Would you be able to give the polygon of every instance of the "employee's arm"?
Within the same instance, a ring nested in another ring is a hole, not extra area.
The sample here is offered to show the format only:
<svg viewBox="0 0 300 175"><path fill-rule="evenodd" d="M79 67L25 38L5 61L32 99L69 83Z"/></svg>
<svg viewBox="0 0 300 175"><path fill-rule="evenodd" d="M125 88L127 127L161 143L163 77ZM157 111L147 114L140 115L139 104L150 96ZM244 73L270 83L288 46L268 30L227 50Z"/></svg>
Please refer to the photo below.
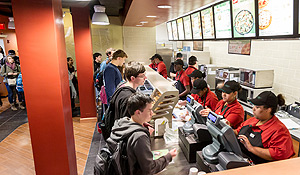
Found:
<svg viewBox="0 0 300 175"><path fill-rule="evenodd" d="M176 78L176 73L174 73L170 72L170 77L174 78L175 76Z"/></svg>
<svg viewBox="0 0 300 175"><path fill-rule="evenodd" d="M268 148L262 148L254 146L252 146L248 139L245 135L240 135L239 134L238 139L240 139L240 141L245 147L248 151L266 160L273 160L273 158L271 156L270 152Z"/></svg>
<svg viewBox="0 0 300 175"><path fill-rule="evenodd" d="M185 96L188 95L189 91L190 93L190 87L188 84L187 86L183 86L185 87L185 91L183 91L180 95L179 93L179 97Z"/></svg>

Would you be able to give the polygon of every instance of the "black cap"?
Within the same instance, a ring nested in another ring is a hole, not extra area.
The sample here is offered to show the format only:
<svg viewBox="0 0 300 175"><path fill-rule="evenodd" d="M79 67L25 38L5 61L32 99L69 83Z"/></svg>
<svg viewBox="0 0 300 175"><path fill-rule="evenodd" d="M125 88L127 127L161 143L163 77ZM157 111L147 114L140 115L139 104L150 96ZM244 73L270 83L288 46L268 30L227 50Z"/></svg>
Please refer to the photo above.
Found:
<svg viewBox="0 0 300 175"><path fill-rule="evenodd" d="M194 70L190 75L189 73L188 77L203 78L203 73L202 72L198 70Z"/></svg>
<svg viewBox="0 0 300 175"><path fill-rule="evenodd" d="M207 84L205 80L201 79L196 79L193 83L193 89L191 91L192 94L197 94L205 88L207 88Z"/></svg>
<svg viewBox="0 0 300 175"><path fill-rule="evenodd" d="M15 55L15 51L13 50L9 50L8 53L8 55Z"/></svg>
<svg viewBox="0 0 300 175"><path fill-rule="evenodd" d="M154 56L153 56L148 59L150 60L154 60Z"/></svg>
<svg viewBox="0 0 300 175"><path fill-rule="evenodd" d="M197 58L195 56L191 56L190 58L189 56L189 62L196 61L197 61Z"/></svg>
<svg viewBox="0 0 300 175"><path fill-rule="evenodd" d="M261 93L255 98L248 101L252 102L251 103L257 106L261 106L264 105L272 107L276 107L278 104L278 100L276 96L273 92L269 91L265 91Z"/></svg>
<svg viewBox="0 0 300 175"><path fill-rule="evenodd" d="M183 60L179 59L177 59L174 63L174 65L182 65L183 67L184 63Z"/></svg>
<svg viewBox="0 0 300 175"><path fill-rule="evenodd" d="M220 90L228 94L231 94L229 93L237 91L241 88L240 87L239 83L233 80L229 81L228 80Z"/></svg>

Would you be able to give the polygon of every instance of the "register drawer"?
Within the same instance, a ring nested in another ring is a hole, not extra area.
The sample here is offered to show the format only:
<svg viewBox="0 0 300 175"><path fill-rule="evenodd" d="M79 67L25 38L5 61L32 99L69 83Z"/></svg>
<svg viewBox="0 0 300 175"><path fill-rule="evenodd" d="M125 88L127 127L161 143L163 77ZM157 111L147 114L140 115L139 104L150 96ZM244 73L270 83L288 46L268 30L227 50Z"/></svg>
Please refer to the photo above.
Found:
<svg viewBox="0 0 300 175"><path fill-rule="evenodd" d="M201 143L197 142L195 137L194 134L190 134L186 136L184 132L182 127L180 127L178 128L179 138L179 145L184 154L186 158L189 163L193 163L196 162L196 153L197 151L201 151L208 143Z"/></svg>

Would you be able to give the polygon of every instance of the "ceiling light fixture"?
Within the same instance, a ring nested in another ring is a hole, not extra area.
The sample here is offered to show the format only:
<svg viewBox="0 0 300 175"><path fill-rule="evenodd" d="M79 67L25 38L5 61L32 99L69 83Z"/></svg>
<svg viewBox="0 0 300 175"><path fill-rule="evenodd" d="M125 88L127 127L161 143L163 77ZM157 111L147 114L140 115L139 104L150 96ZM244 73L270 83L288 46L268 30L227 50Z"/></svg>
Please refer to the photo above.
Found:
<svg viewBox="0 0 300 175"><path fill-rule="evenodd" d="M149 22L145 21L141 21L140 23L144 24Z"/></svg>
<svg viewBox="0 0 300 175"><path fill-rule="evenodd" d="M135 25L138 27L144 26L142 25Z"/></svg>
<svg viewBox="0 0 300 175"><path fill-rule="evenodd" d="M8 29L15 29L14 18L12 17L8 17L9 20L8 25Z"/></svg>
<svg viewBox="0 0 300 175"><path fill-rule="evenodd" d="M156 7L166 9L171 8L173 8L169 5L159 5Z"/></svg>
<svg viewBox="0 0 300 175"><path fill-rule="evenodd" d="M149 15L145 17L151 18L155 18L158 17L153 15Z"/></svg>
<svg viewBox="0 0 300 175"><path fill-rule="evenodd" d="M109 22L109 20L105 12L105 7L100 5L95 5L94 8L95 13L93 15L92 20L92 24L99 25L107 25L111 24Z"/></svg>

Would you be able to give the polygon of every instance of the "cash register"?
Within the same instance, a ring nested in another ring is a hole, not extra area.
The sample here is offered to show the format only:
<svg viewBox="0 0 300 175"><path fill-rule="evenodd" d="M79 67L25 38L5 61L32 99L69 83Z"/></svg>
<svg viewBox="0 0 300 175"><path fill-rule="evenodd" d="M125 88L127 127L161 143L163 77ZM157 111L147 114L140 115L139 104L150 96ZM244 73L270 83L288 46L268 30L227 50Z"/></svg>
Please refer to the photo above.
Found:
<svg viewBox="0 0 300 175"><path fill-rule="evenodd" d="M196 151L202 150L205 146L213 142L210 134L207 129L207 127L205 124L206 118L201 116L199 112L199 111L203 109L203 106L196 101L194 99L192 96L188 95L187 98L187 104L186 106L188 111L192 114L191 119L191 120L187 122L182 126L184 127L179 127L178 131L179 133L179 144L184 154L188 161L189 162L191 163L196 161Z"/></svg>
<svg viewBox="0 0 300 175"><path fill-rule="evenodd" d="M250 165L248 161L244 158L240 147L235 134L232 128L228 125L224 121L222 116L218 115L211 111L207 117L207 126L208 130L212 137L213 142L205 147L204 147L202 151L197 152L197 166L203 170L207 172L216 171L220 171L228 169L236 168Z"/></svg>

